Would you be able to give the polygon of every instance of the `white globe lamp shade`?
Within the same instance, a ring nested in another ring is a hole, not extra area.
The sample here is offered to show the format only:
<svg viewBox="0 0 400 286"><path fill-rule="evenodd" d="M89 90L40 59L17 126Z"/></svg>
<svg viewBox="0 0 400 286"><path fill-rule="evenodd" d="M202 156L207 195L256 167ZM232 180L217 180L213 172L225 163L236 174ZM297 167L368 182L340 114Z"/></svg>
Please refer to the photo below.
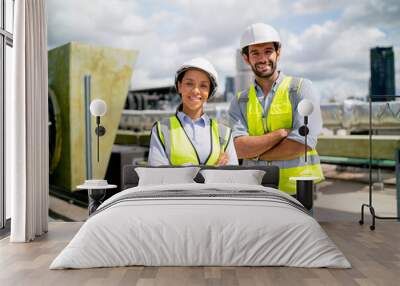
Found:
<svg viewBox="0 0 400 286"><path fill-rule="evenodd" d="M107 110L107 106L105 102L106 101L104 101L100 99L95 99L91 102L90 107L90 111L93 116L103 116L105 115Z"/></svg>
<svg viewBox="0 0 400 286"><path fill-rule="evenodd" d="M303 99L298 105L298 111L301 116L309 116L313 111L313 104L310 100L306 99Z"/></svg>

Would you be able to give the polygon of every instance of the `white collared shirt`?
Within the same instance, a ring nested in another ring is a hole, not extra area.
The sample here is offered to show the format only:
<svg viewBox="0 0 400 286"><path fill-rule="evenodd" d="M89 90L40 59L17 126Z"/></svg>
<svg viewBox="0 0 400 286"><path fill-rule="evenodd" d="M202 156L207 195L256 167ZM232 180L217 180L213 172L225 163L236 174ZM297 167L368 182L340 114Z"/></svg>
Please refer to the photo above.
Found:
<svg viewBox="0 0 400 286"><path fill-rule="evenodd" d="M189 139L195 148L199 156L200 164L204 164L210 154L211 148L210 141L211 143L210 119L205 113L199 118L193 121L188 115L181 111L177 111L177 115ZM154 166L161 165L170 165L169 161L162 144L157 135L156 125L152 128L152 133L150 141L150 147L148 161L148 165ZM226 150L229 158L228 165L238 165L238 161L233 142L233 138L231 137L228 143Z"/></svg>

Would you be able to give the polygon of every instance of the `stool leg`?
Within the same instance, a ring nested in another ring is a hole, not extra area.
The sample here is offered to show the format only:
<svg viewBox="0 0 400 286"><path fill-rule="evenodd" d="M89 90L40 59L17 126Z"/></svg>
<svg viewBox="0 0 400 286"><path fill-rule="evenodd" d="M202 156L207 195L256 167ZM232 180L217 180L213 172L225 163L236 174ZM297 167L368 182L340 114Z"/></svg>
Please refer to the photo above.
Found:
<svg viewBox="0 0 400 286"><path fill-rule="evenodd" d="M93 190L88 190L89 202L88 206L89 214L90 216L93 212L97 211L96 210L104 200L106 194L106 190L104 189L91 189Z"/></svg>

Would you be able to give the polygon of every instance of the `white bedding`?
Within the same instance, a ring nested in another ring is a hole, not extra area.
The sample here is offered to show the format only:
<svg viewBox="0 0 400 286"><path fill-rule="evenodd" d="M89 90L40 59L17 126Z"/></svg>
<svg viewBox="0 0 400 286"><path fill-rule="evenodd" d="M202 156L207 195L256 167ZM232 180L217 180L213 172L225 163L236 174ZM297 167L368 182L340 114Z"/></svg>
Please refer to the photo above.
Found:
<svg viewBox="0 0 400 286"><path fill-rule="evenodd" d="M290 202L298 202L291 197L275 189L252 185L224 184L193 184L135 187L116 194L101 205L98 213L88 219L65 249L61 252L51 264L50 269L105 267L134 265L157 266L186 266L190 265L239 266L281 266L351 268L350 264L314 219ZM175 195L174 197L120 199L125 197L143 195L157 191L164 192L173 190L206 193L248 191L249 197L239 196L214 197L204 196L200 197ZM252 191L263 191L268 198L250 196Z"/></svg>

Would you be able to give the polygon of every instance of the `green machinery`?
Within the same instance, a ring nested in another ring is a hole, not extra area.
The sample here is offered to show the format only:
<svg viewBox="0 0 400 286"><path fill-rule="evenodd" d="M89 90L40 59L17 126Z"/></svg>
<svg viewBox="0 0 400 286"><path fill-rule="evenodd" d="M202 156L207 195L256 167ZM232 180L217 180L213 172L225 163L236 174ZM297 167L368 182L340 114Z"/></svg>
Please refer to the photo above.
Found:
<svg viewBox="0 0 400 286"><path fill-rule="evenodd" d="M49 121L50 175L50 184L64 190L71 191L76 190L76 186L82 184L86 178L85 145L85 116L84 79L85 75L91 75L91 100L98 98L104 100L107 105L107 112L101 122L107 131L100 141L100 159L98 163L96 156L92 155L93 178L104 178L111 153L112 146L114 142L127 95L134 64L138 52L129 50L95 46L94 45L72 42L48 51L49 97ZM94 136L95 118L91 115L92 139ZM96 140L92 140L92 149L94 154L97 147Z"/></svg>

